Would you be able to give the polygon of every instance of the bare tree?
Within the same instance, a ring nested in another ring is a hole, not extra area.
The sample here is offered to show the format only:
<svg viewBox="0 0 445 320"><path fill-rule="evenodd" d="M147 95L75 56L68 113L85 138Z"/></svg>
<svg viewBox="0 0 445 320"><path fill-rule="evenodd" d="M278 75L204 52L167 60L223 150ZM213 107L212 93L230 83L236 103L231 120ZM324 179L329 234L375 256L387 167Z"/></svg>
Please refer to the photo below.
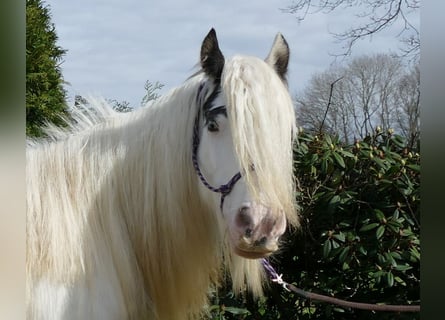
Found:
<svg viewBox="0 0 445 320"><path fill-rule="evenodd" d="M339 118L339 102L340 100L338 88L338 83L341 82L343 70L331 68L331 69L320 74L315 75L311 78L309 86L305 90L301 98L296 100L299 124L303 127L312 131L317 132L323 131L331 133L339 132L340 128L338 126L339 122L343 122Z"/></svg>
<svg viewBox="0 0 445 320"><path fill-rule="evenodd" d="M391 98L394 93L402 72L403 67L399 59L385 54L379 54L371 56L362 56L354 59L347 68L348 80L350 85L347 89L353 93L352 100L353 106L358 112L355 120L361 137L368 135L375 130L377 125L386 130L393 126L394 122L393 120L395 107L391 102Z"/></svg>
<svg viewBox="0 0 445 320"><path fill-rule="evenodd" d="M322 130L329 133L339 135L344 142L349 143L358 138L363 138L375 131L379 126L381 130L395 129L404 136L414 139L418 138L419 126L419 97L417 73L419 68L407 71L399 58L385 54L380 54L371 56L362 56L354 59L346 66L333 68L313 76L308 87L304 90L302 95L296 100L299 122L307 130L317 132Z"/></svg>
<svg viewBox="0 0 445 320"><path fill-rule="evenodd" d="M395 116L396 128L406 137L409 139L409 145L412 147L418 147L417 143L418 143L420 136L420 70L418 64L409 72L404 75L399 82L396 93L395 98L396 111Z"/></svg>
<svg viewBox="0 0 445 320"><path fill-rule="evenodd" d="M417 59L420 53L420 42L419 31L412 21L412 13L419 13L420 4L420 0L317 0L293 0L291 5L284 10L292 14L296 14L299 21L304 20L308 14L319 13L317 12L330 13L336 10L349 10L353 11L360 22L357 26L352 27L340 33L334 33L334 36L340 41L345 43L344 49L345 49L344 55L349 55L354 44L359 40L374 35L379 32L394 25L396 21L403 21L402 25L398 31L398 36L405 45L405 48L401 50L405 56L412 56Z"/></svg>

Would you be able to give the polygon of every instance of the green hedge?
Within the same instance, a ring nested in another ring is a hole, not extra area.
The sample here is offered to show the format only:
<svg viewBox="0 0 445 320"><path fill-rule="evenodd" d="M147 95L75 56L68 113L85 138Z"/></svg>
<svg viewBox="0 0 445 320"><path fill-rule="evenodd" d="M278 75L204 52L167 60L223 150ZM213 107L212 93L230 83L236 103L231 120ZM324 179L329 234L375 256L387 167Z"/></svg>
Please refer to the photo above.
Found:
<svg viewBox="0 0 445 320"><path fill-rule="evenodd" d="M302 228L284 235L282 252L274 256L272 263L287 282L293 283L301 289L358 302L394 304L420 304L420 154L415 150L409 150L403 137L379 130L373 135L346 147L338 139L327 135L300 134L294 155L295 167L298 189L297 198L302 219ZM211 319L419 319L419 313L394 313L353 310L313 301L308 301L272 283L263 300L254 302L247 294L237 298L229 291L229 283L214 296Z"/></svg>

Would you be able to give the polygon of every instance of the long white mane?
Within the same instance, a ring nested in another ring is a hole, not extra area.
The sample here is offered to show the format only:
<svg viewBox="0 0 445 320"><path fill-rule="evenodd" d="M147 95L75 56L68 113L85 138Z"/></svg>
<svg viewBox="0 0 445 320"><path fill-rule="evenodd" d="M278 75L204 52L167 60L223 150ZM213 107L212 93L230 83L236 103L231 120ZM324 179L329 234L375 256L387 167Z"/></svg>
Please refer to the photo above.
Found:
<svg viewBox="0 0 445 320"><path fill-rule="evenodd" d="M70 129L49 128L50 142L31 142L27 150L27 286L28 316L32 317L39 312L34 305L35 293L45 281L97 291L97 295L110 292L118 297L118 307L123 316L133 319L187 319L201 316L209 288L218 284L222 277L229 275L236 291L248 287L256 296L262 293L263 272L259 261L246 259L231 254L225 240L225 227L220 215L210 210L199 197L198 187L199 181L193 169L191 151L193 124L199 107L196 103L196 96L199 86L205 79L205 74L198 74L151 105L127 114L116 113L104 100L90 100L90 107L73 109L73 120ZM238 56L227 62L222 77L221 86L229 102L228 113L235 146L247 183L254 193L260 184L262 194L287 213L288 220L296 226L298 220L294 209L292 173L292 146L283 144L295 130L293 107L286 88L279 77L260 59ZM107 289L90 287L91 280L100 277L107 278ZM255 178L249 175L251 160L255 159ZM281 126L282 130L270 130Z"/></svg>
<svg viewBox="0 0 445 320"><path fill-rule="evenodd" d="M294 186L292 178L293 174L292 147L293 135L297 133L293 104L289 95L281 79L275 74L270 72L270 68L261 58L237 56L226 63L222 84L228 102L228 114L237 155L247 183L256 197L273 205L287 213L288 222L294 225L298 223L295 208ZM255 166L254 171L248 169L253 162Z"/></svg>

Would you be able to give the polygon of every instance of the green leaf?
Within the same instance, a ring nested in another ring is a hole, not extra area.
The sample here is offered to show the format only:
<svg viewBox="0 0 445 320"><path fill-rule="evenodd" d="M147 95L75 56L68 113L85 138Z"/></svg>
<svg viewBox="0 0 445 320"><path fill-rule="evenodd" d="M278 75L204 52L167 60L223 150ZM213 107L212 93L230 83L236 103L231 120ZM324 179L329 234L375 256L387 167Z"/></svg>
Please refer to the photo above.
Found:
<svg viewBox="0 0 445 320"><path fill-rule="evenodd" d="M404 138L399 135L394 135L392 140L397 146L401 148L405 147L405 142Z"/></svg>
<svg viewBox="0 0 445 320"><path fill-rule="evenodd" d="M333 237L341 242L344 242L345 241L345 237L344 233L340 232L341 233L335 234L334 233Z"/></svg>
<svg viewBox="0 0 445 320"><path fill-rule="evenodd" d="M383 179L379 180L379 182L381 185L385 185L392 186L394 183L394 181L382 178Z"/></svg>
<svg viewBox="0 0 445 320"><path fill-rule="evenodd" d="M384 272L380 270L372 274L372 277L375 278L379 278L383 276L384 274Z"/></svg>
<svg viewBox="0 0 445 320"><path fill-rule="evenodd" d="M336 249L340 247L340 245L336 240L332 239L331 240L332 249Z"/></svg>
<svg viewBox="0 0 445 320"><path fill-rule="evenodd" d="M340 150L339 152L344 156L351 158L354 158L354 154L352 154L352 153L345 150Z"/></svg>
<svg viewBox="0 0 445 320"><path fill-rule="evenodd" d="M378 209L374 209L374 212L378 220L381 221L384 219L385 219L385 217L384 213L380 210Z"/></svg>
<svg viewBox="0 0 445 320"><path fill-rule="evenodd" d="M382 169L386 169L387 167L387 166L384 161L381 161L383 160L377 157L375 155L373 159L374 161L378 166L379 167Z"/></svg>
<svg viewBox="0 0 445 320"><path fill-rule="evenodd" d="M403 286L406 286L406 282L404 280L397 276L395 276L394 279L395 281Z"/></svg>
<svg viewBox="0 0 445 320"><path fill-rule="evenodd" d="M418 260L420 260L420 254L418 250L414 247L411 247L413 248L409 248L411 249L409 250L412 255L413 256Z"/></svg>
<svg viewBox="0 0 445 320"><path fill-rule="evenodd" d="M380 239L383 235L385 231L385 227L384 225L380 225L377 229L376 231L376 235L377 239Z"/></svg>
<svg viewBox="0 0 445 320"><path fill-rule="evenodd" d="M395 221L388 221L387 226L389 229L395 233L399 233L400 225L401 224L399 224Z"/></svg>
<svg viewBox="0 0 445 320"><path fill-rule="evenodd" d="M374 229L380 225L380 223L371 223L369 224L363 225L360 229L359 231L361 232L368 231Z"/></svg>
<svg viewBox="0 0 445 320"><path fill-rule="evenodd" d="M323 158L321 162L321 169L322 173L326 174L327 172L328 166L328 162L326 158Z"/></svg>
<svg viewBox="0 0 445 320"><path fill-rule="evenodd" d="M213 305L209 307L209 311L219 310L220 308L220 306L218 305Z"/></svg>
<svg viewBox="0 0 445 320"><path fill-rule="evenodd" d="M385 255L386 260L390 262L393 267L397 266L397 263L394 258L391 254L386 252L384 255Z"/></svg>
<svg viewBox="0 0 445 320"><path fill-rule="evenodd" d="M386 259L383 255L379 253L378 255L377 253L377 258L379 262L381 265L385 265L386 263Z"/></svg>
<svg viewBox="0 0 445 320"><path fill-rule="evenodd" d="M401 255L397 252L396 251L392 251L391 253L390 251L391 256L396 259L400 260L402 259Z"/></svg>
<svg viewBox="0 0 445 320"><path fill-rule="evenodd" d="M332 142L330 135L329 137L329 135L325 135L325 140L328 146L333 143Z"/></svg>
<svg viewBox="0 0 445 320"><path fill-rule="evenodd" d="M339 203L341 199L339 195L334 195L329 202L330 205L334 205L338 203L338 201Z"/></svg>
<svg viewBox="0 0 445 320"><path fill-rule="evenodd" d="M311 175L316 176L317 174L317 168L315 166L311 165L311 170L310 171Z"/></svg>
<svg viewBox="0 0 445 320"><path fill-rule="evenodd" d="M393 272L388 272L386 275L386 281L389 287L392 287L394 284L394 277L392 273Z"/></svg>
<svg viewBox="0 0 445 320"><path fill-rule="evenodd" d="M339 226L342 227L350 227L351 225L351 223L344 221L343 221L339 223Z"/></svg>
<svg viewBox="0 0 445 320"><path fill-rule="evenodd" d="M340 166L340 167L345 168L345 163L343 159L338 153L334 151L333 153L332 151L332 154L334 157L336 161Z"/></svg>
<svg viewBox="0 0 445 320"><path fill-rule="evenodd" d="M230 313L237 315L247 315L251 313L246 309L234 307L225 307L225 309L224 310Z"/></svg>
<svg viewBox="0 0 445 320"><path fill-rule="evenodd" d="M330 252L332 248L331 240L329 239L328 239L324 242L323 247L323 255L326 259L328 257Z"/></svg>
<svg viewBox="0 0 445 320"><path fill-rule="evenodd" d="M266 312L266 309L265 308L261 306L262 307L259 307L258 311L262 317Z"/></svg>
<svg viewBox="0 0 445 320"><path fill-rule="evenodd" d="M408 165L406 166L414 171L419 172L420 172L420 165L414 164L410 164Z"/></svg>
<svg viewBox="0 0 445 320"><path fill-rule="evenodd" d="M366 255L367 255L367 250L362 246L360 246L359 249L358 249L361 254Z"/></svg>
<svg viewBox="0 0 445 320"><path fill-rule="evenodd" d="M412 230L408 229L403 229L402 232L402 236L408 237L413 235L413 234Z"/></svg>
<svg viewBox="0 0 445 320"><path fill-rule="evenodd" d="M343 248L338 258L341 263L345 262L347 257L350 250L350 249L349 245L348 247Z"/></svg>
<svg viewBox="0 0 445 320"><path fill-rule="evenodd" d="M406 265L396 265L394 269L398 271L406 271L412 269L412 266Z"/></svg>

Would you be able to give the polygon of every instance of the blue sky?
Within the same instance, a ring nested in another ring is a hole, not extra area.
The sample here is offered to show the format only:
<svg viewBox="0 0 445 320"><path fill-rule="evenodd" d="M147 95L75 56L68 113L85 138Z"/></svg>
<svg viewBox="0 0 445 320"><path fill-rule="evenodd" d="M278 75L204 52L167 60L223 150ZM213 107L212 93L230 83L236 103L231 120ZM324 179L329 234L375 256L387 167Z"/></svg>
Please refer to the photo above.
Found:
<svg viewBox="0 0 445 320"><path fill-rule="evenodd" d="M179 85L197 70L201 41L213 26L216 30L221 49L227 58L238 53L266 57L277 32L281 32L288 41L291 51L289 70L289 88L293 96L306 86L314 73L326 70L335 61L331 54L342 52L341 44L337 44L330 32L342 32L358 21L350 10L338 10L328 15L321 13L309 15L300 24L295 16L281 10L292 4L292 0L258 0L254 1L226 0L222 1L176 0L79 0L73 1L45 0L51 9L52 19L59 37L59 45L68 51L62 64L64 79L70 84L66 86L71 103L75 94L87 95L92 94L119 101L126 100L134 107L139 106L144 93L144 84L146 80L162 82L165 86L162 93ZM401 45L395 37L401 22L391 29L360 42L353 50L353 56L378 52L396 52ZM417 16L413 23L419 24Z"/></svg>

